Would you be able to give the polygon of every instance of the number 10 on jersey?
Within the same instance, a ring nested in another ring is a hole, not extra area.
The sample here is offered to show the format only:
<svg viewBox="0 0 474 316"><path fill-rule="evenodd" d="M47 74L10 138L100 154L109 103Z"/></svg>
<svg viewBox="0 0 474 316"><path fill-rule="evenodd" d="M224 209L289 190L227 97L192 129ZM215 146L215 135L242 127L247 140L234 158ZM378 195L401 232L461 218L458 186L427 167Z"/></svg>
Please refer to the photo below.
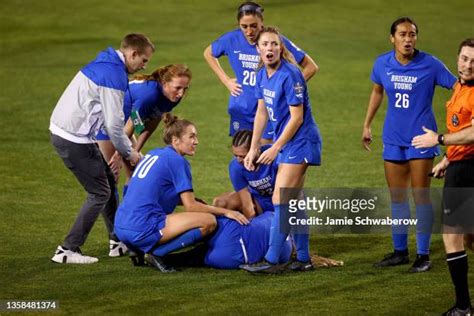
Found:
<svg viewBox="0 0 474 316"><path fill-rule="evenodd" d="M148 173L155 162L158 160L159 156L152 156L148 154L147 154L139 164L135 170L132 176L133 177L137 176L142 179L145 178Z"/></svg>

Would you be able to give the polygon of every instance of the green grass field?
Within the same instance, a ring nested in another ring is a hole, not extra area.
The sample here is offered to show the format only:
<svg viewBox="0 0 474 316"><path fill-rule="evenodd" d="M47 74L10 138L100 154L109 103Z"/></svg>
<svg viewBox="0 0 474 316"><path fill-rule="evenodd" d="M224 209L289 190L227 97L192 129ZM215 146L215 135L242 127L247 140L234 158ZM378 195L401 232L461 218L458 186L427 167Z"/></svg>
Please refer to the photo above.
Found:
<svg viewBox="0 0 474 316"><path fill-rule="evenodd" d="M59 300L59 313L88 314L136 314L245 314L438 314L452 305L454 298L440 236L433 236L432 255L434 269L429 273L414 275L405 274L407 266L379 271L372 268L371 264L391 249L390 235L311 235L312 252L345 261L345 267L319 270L311 273L266 277L252 276L242 271L223 271L208 269L190 269L166 276L151 269L132 268L127 258L111 259L107 257L108 245L105 228L100 218L83 248L84 253L100 257L100 263L89 266L56 265L49 259L69 229L86 195L49 144L49 117L61 93L78 70L106 46L117 46L125 33L144 32L155 42L157 49L147 71L168 63L187 63L195 75L189 93L175 113L195 121L200 137L198 152L191 160L196 195L208 200L231 187L227 174L227 165L231 156L228 136L227 92L208 67L202 56L203 49L221 34L236 27L235 12L240 1L118 1L2 0L0 18L0 123L2 127L0 165L0 300ZM314 58L322 70L309 84L314 115L320 127L324 143L322 167L309 170L306 186L312 188L379 188L385 185L381 156L381 133L384 111L379 112L373 125L375 141L371 154L362 150L359 141L371 86L369 78L372 64L377 55L390 49L389 26L396 17L409 14L417 21L420 31L417 47L440 58L454 72L457 48L462 39L473 36L472 14L474 7L472 0L393 1L373 0L291 1L261 1L265 9L265 24L278 26L282 32ZM451 92L437 89L434 106L440 126L444 126L444 105ZM161 145L160 129L147 144L146 150ZM410 239L411 250L414 254L414 239ZM435 181L434 186L440 186L443 182Z"/></svg>

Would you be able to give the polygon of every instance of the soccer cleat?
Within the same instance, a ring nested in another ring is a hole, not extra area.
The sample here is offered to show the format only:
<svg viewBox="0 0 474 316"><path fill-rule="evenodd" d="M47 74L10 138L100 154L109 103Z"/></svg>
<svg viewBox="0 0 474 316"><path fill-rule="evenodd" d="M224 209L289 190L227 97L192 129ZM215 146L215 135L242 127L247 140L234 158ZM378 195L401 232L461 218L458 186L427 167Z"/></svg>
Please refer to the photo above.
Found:
<svg viewBox="0 0 474 316"><path fill-rule="evenodd" d="M146 263L154 267L160 271L164 273L169 273L177 271L172 267L168 266L167 266L161 257L153 255L149 253L145 254L144 259Z"/></svg>
<svg viewBox="0 0 474 316"><path fill-rule="evenodd" d="M51 259L52 261L57 263L72 264L89 264L98 262L98 258L83 255L80 250L79 247L76 252L68 249L61 246L58 246L54 256Z"/></svg>
<svg viewBox="0 0 474 316"><path fill-rule="evenodd" d="M472 314L472 309L473 308L469 307L466 309L461 309L455 306L451 307L450 309L441 315L446 316L471 316Z"/></svg>
<svg viewBox="0 0 474 316"><path fill-rule="evenodd" d="M401 254L398 252L394 252L388 254L384 256L384 259L380 261L373 264L374 267L384 267L401 265L410 263L409 262L409 256L407 255Z"/></svg>
<svg viewBox="0 0 474 316"><path fill-rule="evenodd" d="M281 273L285 271L285 265L272 264L265 259L262 260L262 261L252 264L238 266L242 269L248 272L253 273L262 273L273 274L277 274Z"/></svg>
<svg viewBox="0 0 474 316"><path fill-rule="evenodd" d="M296 260L292 262L287 266L287 268L288 270L298 272L305 272L314 270L314 267L311 261L305 262L303 262Z"/></svg>
<svg viewBox="0 0 474 316"><path fill-rule="evenodd" d="M129 257L134 267L135 266L143 266L147 265L145 263L144 254L140 252L137 252L129 250Z"/></svg>
<svg viewBox="0 0 474 316"><path fill-rule="evenodd" d="M407 271L410 273L425 272L431 269L432 268L432 264L428 256L425 256L417 255L416 259L413 264L411 268Z"/></svg>
<svg viewBox="0 0 474 316"><path fill-rule="evenodd" d="M126 245L120 241L109 240L109 245L110 249L109 253L109 257L118 257L123 256L128 253L128 249Z"/></svg>

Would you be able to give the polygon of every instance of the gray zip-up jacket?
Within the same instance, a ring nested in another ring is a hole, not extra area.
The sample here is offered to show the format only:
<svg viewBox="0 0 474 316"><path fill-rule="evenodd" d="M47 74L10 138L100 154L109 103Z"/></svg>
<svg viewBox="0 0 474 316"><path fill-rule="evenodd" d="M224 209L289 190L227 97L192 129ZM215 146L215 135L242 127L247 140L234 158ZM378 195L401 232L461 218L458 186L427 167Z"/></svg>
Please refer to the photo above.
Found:
<svg viewBox="0 0 474 316"><path fill-rule="evenodd" d="M96 134L103 124L116 150L125 158L129 158L132 150L130 141L123 131L124 123L123 105L125 92L128 88L128 76L122 53L111 48L98 53L96 59L81 69L72 80L60 98L51 116L49 129L53 134L75 143L94 143Z"/></svg>

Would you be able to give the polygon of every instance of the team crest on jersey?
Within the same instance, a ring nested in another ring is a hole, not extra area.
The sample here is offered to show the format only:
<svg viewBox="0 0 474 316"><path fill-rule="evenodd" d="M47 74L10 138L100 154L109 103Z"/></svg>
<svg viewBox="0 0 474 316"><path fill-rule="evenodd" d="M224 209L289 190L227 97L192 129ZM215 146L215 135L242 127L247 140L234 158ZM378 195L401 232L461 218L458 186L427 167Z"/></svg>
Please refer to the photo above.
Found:
<svg viewBox="0 0 474 316"><path fill-rule="evenodd" d="M459 125L459 119L457 115L455 114L454 113L451 119L452 123L452 124L455 128L456 127Z"/></svg>
<svg viewBox="0 0 474 316"><path fill-rule="evenodd" d="M294 89L297 96L298 97L302 97L303 95L304 88L302 84L298 82L294 85Z"/></svg>
<svg viewBox="0 0 474 316"><path fill-rule="evenodd" d="M240 127L240 123L238 121L234 121L232 124L234 130L237 131L238 131Z"/></svg>

